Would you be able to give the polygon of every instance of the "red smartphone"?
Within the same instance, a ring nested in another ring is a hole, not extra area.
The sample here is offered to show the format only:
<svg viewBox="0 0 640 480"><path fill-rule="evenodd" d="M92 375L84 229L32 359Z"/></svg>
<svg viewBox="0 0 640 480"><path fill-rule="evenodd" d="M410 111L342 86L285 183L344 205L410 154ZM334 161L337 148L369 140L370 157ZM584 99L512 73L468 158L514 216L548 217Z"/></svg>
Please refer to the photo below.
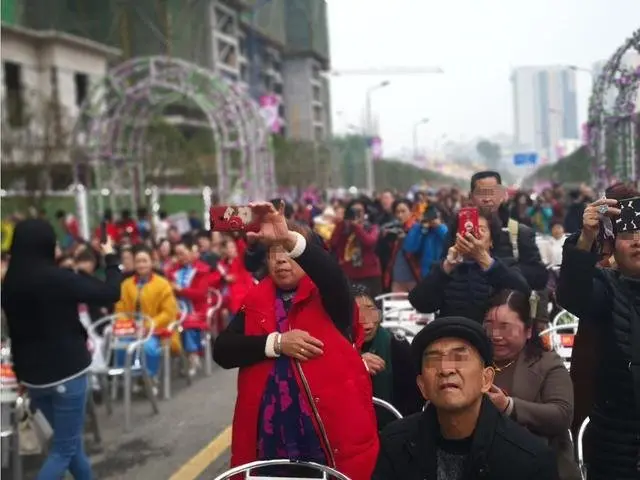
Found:
<svg viewBox="0 0 640 480"><path fill-rule="evenodd" d="M470 233L479 239L479 213L477 207L465 207L461 208L458 214L458 232L461 236L465 237L465 234Z"/></svg>
<svg viewBox="0 0 640 480"><path fill-rule="evenodd" d="M259 223L254 220L252 209L248 206L214 206L210 208L210 228L212 231L225 232L257 232L261 229Z"/></svg>

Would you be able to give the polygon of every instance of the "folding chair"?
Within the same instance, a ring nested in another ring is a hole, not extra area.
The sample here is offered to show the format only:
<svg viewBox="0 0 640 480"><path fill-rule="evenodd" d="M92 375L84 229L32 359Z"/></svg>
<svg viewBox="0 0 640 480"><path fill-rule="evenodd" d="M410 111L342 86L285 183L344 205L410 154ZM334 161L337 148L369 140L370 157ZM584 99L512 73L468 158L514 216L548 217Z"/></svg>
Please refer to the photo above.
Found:
<svg viewBox="0 0 640 480"><path fill-rule="evenodd" d="M577 455L578 465L580 469L581 475L583 480L587 480L587 466L585 462L584 455L584 449L583 445L584 435L588 426L590 422L590 418L588 416L583 422L580 427L578 434L577 443Z"/></svg>
<svg viewBox="0 0 640 480"><path fill-rule="evenodd" d="M382 399L375 397L373 397L373 405L378 406L387 410L392 414L398 419L402 419L403 415L390 403Z"/></svg>
<svg viewBox="0 0 640 480"><path fill-rule="evenodd" d="M214 478L214 480L228 480L236 475L245 474L245 480L311 480L310 478L298 477L276 477L252 476L250 471L260 468L275 466L300 466L323 473L322 479L327 480L331 478L338 480L351 480L349 477L330 467L312 462L305 462L286 459L275 459L273 460L256 461L236 467L229 470Z"/></svg>
<svg viewBox="0 0 640 480"><path fill-rule="evenodd" d="M146 357L144 353L144 345L152 338L154 333L153 322L151 318L139 313L117 313L102 318L89 327L93 330L102 325L109 325L104 329L105 347L105 366L101 368L96 368L92 373L101 379L101 384L105 386L107 377L111 380L111 396L107 395L107 406L108 414L112 413L111 401L117 397L118 379L123 377L124 417L125 415L124 427L127 432L131 429L131 406L132 384L133 375L141 376L146 395L151 405L154 414L159 414L158 404L153 391L151 379L146 368ZM115 327L118 320L133 321L131 331L121 332ZM118 357L118 353L124 353L123 366L110 367Z"/></svg>
<svg viewBox="0 0 640 480"><path fill-rule="evenodd" d="M554 325L549 328L542 331L539 335L542 337L549 335L551 347L563 358L565 366L570 371L570 366L573 344L578 327L578 323L573 323L571 324L560 324ZM571 333L563 333L560 331L565 331L570 329Z"/></svg>
<svg viewBox="0 0 640 480"><path fill-rule="evenodd" d="M18 415L23 399L18 393L18 382L13 372L11 354L10 342L2 342L0 349L0 367L2 370L0 373L0 440L1 446L0 451L2 468L10 468L11 472L11 478L14 480L22 480L23 476L22 459L20 453L19 430L19 425L20 419Z"/></svg>

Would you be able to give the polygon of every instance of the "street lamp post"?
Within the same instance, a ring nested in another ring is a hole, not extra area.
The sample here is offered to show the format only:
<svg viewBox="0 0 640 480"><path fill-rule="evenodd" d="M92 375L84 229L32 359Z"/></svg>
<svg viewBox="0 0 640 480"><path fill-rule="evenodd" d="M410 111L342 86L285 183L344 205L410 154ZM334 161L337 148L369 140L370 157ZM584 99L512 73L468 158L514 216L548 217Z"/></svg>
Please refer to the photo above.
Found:
<svg viewBox="0 0 640 480"><path fill-rule="evenodd" d="M413 131L413 158L415 163L418 159L418 128L422 125L426 124L429 122L429 118L423 118L414 124Z"/></svg>
<svg viewBox="0 0 640 480"><path fill-rule="evenodd" d="M372 103L371 99L372 93L389 85L391 83L387 80L382 82L369 88L366 93L365 116L365 134L367 138L366 161L366 171L367 189L371 195L375 190L375 178L373 160L373 154L371 146L368 143L370 138L371 138L375 135L372 116Z"/></svg>

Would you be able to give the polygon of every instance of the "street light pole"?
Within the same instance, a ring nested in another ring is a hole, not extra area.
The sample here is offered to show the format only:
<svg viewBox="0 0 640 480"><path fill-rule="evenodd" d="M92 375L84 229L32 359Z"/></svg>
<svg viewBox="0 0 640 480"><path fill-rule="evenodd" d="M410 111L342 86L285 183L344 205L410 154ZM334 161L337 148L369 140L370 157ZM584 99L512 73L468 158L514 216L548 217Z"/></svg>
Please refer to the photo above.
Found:
<svg viewBox="0 0 640 480"><path fill-rule="evenodd" d="M374 131L372 115L372 102L371 97L373 92L382 88L386 87L391 83L386 80L369 88L366 93L365 114L365 134L367 143L366 154L366 180L368 193L372 195L375 190L375 177L373 161L373 154L371 146L369 142L373 137L375 133Z"/></svg>
<svg viewBox="0 0 640 480"><path fill-rule="evenodd" d="M417 162L418 156L418 128L422 125L426 124L429 122L429 118L423 118L414 124L413 131L413 158L414 162Z"/></svg>

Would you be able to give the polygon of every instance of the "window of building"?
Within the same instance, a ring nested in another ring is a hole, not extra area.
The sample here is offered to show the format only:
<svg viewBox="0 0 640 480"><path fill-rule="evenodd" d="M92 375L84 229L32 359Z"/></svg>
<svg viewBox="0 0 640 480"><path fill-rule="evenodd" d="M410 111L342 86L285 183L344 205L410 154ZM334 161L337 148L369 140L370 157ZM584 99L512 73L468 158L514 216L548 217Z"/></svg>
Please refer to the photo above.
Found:
<svg viewBox="0 0 640 480"><path fill-rule="evenodd" d="M84 102L87 96L89 83L89 79L87 74L81 73L74 73L75 94L75 98L76 106L80 107Z"/></svg>
<svg viewBox="0 0 640 480"><path fill-rule="evenodd" d="M282 95L283 91L283 87L282 83L281 83L277 82L279 83L274 83L273 89L274 93L281 95Z"/></svg>
<svg viewBox="0 0 640 480"><path fill-rule="evenodd" d="M315 128L315 140L316 142L320 142L324 140L324 131L323 127L317 126Z"/></svg>
<svg viewBox="0 0 640 480"><path fill-rule="evenodd" d="M242 81L247 82L249 81L249 70L247 65L246 64L242 64L240 68L240 77Z"/></svg>
<svg viewBox="0 0 640 480"><path fill-rule="evenodd" d="M24 125L25 116L24 107L24 100L22 82L22 69L20 65L12 62L4 62L3 64L5 89L6 93L6 106L8 113L7 117L9 124L13 127L19 127Z"/></svg>
<svg viewBox="0 0 640 480"><path fill-rule="evenodd" d="M280 118L285 118L286 114L285 105L282 103L279 104L278 113Z"/></svg>
<svg viewBox="0 0 640 480"><path fill-rule="evenodd" d="M323 121L322 114L322 107L318 106L314 106L313 110L313 114L314 120L315 122L319 123Z"/></svg>
<svg viewBox="0 0 640 480"><path fill-rule="evenodd" d="M313 100L317 102L320 102L321 100L321 90L319 86L315 85L313 87Z"/></svg>

